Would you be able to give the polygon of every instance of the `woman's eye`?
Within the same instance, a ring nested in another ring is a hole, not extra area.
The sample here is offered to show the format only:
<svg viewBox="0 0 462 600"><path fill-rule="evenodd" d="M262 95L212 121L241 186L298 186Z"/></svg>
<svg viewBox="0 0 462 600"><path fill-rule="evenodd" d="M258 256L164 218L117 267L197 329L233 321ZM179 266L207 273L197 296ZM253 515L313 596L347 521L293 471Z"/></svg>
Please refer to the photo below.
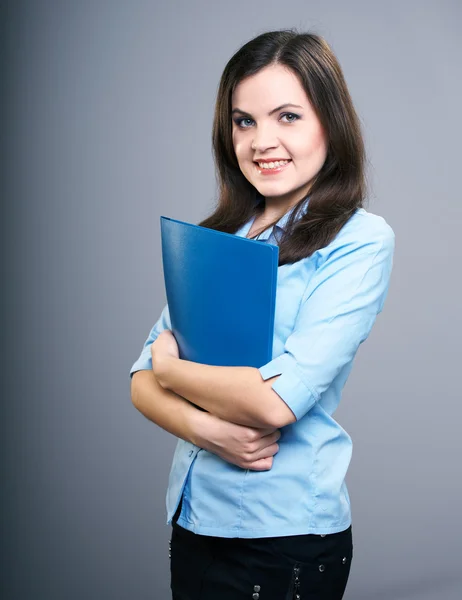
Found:
<svg viewBox="0 0 462 600"><path fill-rule="evenodd" d="M243 128L247 128L248 127L242 124L245 121L252 121L252 119L246 117L242 117L235 120L235 122L238 126Z"/></svg>
<svg viewBox="0 0 462 600"><path fill-rule="evenodd" d="M235 119L235 121L236 125L241 128L249 128L247 127L251 126L244 123L247 122L253 123L252 119L248 117L243 117ZM300 115L293 113L283 113L280 117L280 119L283 119L283 117L289 117L289 120L283 121L286 123L292 123L299 119L300 119Z"/></svg>
<svg viewBox="0 0 462 600"><path fill-rule="evenodd" d="M281 115L281 118L286 116L290 117L294 117L294 119L289 120L290 123L295 121L300 118L300 116L294 113L283 113L285 114Z"/></svg>

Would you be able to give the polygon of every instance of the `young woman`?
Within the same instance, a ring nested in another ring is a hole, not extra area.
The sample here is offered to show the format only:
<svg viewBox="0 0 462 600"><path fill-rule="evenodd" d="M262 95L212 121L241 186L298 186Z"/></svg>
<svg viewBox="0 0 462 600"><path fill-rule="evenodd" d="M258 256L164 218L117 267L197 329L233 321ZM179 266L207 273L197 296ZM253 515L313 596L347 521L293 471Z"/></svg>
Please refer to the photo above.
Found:
<svg viewBox="0 0 462 600"><path fill-rule="evenodd" d="M341 600L347 583L353 553L350 502L345 480L353 445L350 437L333 417L359 345L367 338L387 295L394 251L394 232L383 218L365 210L364 148L359 123L339 64L326 41L318 35L285 30L264 33L244 45L227 63L218 90L213 129L213 145L220 185L217 209L199 225L280 246L272 361L259 368L210 366L180 359L166 304L145 343L140 356L131 369L132 401L142 414L179 438L173 460L167 494L168 524L172 524L171 551L171 587L174 600Z"/></svg>

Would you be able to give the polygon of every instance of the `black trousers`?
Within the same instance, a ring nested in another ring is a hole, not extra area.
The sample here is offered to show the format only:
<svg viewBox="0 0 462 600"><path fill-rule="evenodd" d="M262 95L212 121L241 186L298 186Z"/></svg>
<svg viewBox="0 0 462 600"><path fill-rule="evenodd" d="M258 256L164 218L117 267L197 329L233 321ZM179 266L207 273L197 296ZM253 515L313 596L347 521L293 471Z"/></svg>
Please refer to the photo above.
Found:
<svg viewBox="0 0 462 600"><path fill-rule="evenodd" d="M181 503L172 523L170 546L170 564L172 600L342 600L347 583L353 554L352 527L340 532L323 536L312 534L278 537L256 538L223 538L196 534L178 525L176 519L181 509Z"/></svg>

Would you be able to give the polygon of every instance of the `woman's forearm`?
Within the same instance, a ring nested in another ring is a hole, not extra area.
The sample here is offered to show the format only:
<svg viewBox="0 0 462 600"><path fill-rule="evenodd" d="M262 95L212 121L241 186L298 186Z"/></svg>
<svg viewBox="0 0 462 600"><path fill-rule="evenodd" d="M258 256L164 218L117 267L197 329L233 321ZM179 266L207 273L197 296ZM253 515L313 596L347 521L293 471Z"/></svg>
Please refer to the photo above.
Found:
<svg viewBox="0 0 462 600"><path fill-rule="evenodd" d="M173 435L203 448L204 439L201 433L207 430L206 421L211 415L195 406L187 400L170 390L165 389L158 383L153 370L141 370L134 373L131 380L131 399L133 404L145 417Z"/></svg>
<svg viewBox="0 0 462 600"><path fill-rule="evenodd" d="M153 356L154 372L160 386L170 390L224 420L255 428L276 428L295 422L295 416L289 407L272 387L280 375L273 376L264 380L257 368L245 366L218 366L199 363L182 359L166 354Z"/></svg>

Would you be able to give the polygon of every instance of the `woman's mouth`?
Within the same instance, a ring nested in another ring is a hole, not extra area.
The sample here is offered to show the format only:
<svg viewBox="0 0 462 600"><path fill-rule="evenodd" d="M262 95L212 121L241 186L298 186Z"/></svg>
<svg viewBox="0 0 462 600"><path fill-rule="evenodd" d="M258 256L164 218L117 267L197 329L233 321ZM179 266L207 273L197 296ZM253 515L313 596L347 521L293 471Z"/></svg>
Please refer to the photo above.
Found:
<svg viewBox="0 0 462 600"><path fill-rule="evenodd" d="M258 173L262 175L269 175L276 174L281 172L292 162L290 158L286 160L270 162L260 162L262 163L254 162L254 163Z"/></svg>

